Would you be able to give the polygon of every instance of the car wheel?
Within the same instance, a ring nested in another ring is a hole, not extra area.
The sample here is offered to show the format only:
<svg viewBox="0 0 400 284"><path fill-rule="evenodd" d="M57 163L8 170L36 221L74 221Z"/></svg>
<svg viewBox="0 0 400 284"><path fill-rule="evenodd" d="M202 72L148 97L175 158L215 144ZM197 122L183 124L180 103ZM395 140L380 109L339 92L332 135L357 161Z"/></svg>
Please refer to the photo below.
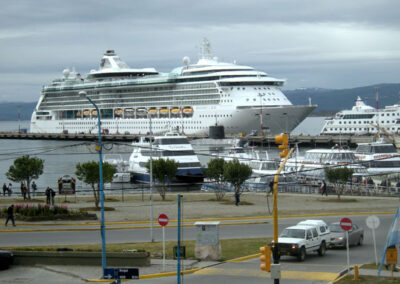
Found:
<svg viewBox="0 0 400 284"><path fill-rule="evenodd" d="M305 260L306 256L306 252L305 247L301 247L301 248L297 257L298 261L302 262L303 261Z"/></svg>
<svg viewBox="0 0 400 284"><path fill-rule="evenodd" d="M325 242L322 242L320 248L318 250L318 255L320 256L324 256L326 251L326 246Z"/></svg>
<svg viewBox="0 0 400 284"><path fill-rule="evenodd" d="M361 235L358 242L358 246L364 245L363 244L363 236Z"/></svg>

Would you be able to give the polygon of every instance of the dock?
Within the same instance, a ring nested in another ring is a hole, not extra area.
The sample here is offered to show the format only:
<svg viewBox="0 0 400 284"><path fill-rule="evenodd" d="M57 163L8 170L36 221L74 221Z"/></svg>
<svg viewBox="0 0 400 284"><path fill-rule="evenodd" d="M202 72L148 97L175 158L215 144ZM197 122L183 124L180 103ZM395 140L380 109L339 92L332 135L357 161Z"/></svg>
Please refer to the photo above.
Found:
<svg viewBox="0 0 400 284"><path fill-rule="evenodd" d="M291 134L289 137L289 144L297 144L310 147L331 147L335 145L347 145L353 147L357 145L357 143L366 143L374 141L374 136L342 135L301 135ZM76 141L94 141L98 140L98 135L88 133L84 134L46 133L29 133L7 132L2 132L0 135L0 139L14 139L37 140L53 140ZM267 146L275 144L275 135L266 135L264 136L248 136L244 137L232 136L226 136L226 139L244 139L252 146ZM125 134L102 134L102 141L113 141L126 142L137 141L141 135ZM209 138L206 136L188 136L190 140Z"/></svg>

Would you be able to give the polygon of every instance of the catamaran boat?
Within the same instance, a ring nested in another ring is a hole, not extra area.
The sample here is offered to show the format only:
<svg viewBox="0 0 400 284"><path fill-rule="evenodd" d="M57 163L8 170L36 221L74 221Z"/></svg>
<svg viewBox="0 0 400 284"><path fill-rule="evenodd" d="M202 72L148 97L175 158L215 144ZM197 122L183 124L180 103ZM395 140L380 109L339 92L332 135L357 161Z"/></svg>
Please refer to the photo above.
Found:
<svg viewBox="0 0 400 284"><path fill-rule="evenodd" d="M354 171L353 177L360 179L364 176L368 175L367 169L363 165L359 165L353 151L339 147L335 147L331 149L314 149L306 151L304 157L299 157L297 156L289 159L285 166L285 171L295 173L302 177L317 179L325 179L325 168L330 167L346 167Z"/></svg>
<svg viewBox="0 0 400 284"><path fill-rule="evenodd" d="M371 174L379 174L386 173L384 174L396 173L400 173L400 155L397 151L393 144L386 143L382 140L378 140L380 141L369 143L359 143L355 151L355 156L363 165L367 167L367 171Z"/></svg>
<svg viewBox="0 0 400 284"><path fill-rule="evenodd" d="M152 144L150 149L150 136L140 137L139 142L133 142L132 145L134 148L129 160L129 170L133 175L133 181L143 183L149 183L150 179L149 169L145 166L150 160L151 156L153 161L160 158L172 160L178 163L178 169L174 179L168 182L171 186L199 185L203 181L204 175L199 160L186 136L178 134L177 132L167 132L165 135L152 137Z"/></svg>
<svg viewBox="0 0 400 284"><path fill-rule="evenodd" d="M261 120L264 133L274 134L293 130L317 105L293 105L281 91L284 80L271 77L266 73L247 66L221 62L212 55L210 42L205 39L202 44L201 57L197 63L191 65L189 57L184 57L183 66L174 69L169 73L161 73L153 68L131 68L112 50L106 51L101 61L99 70L92 70L85 78L74 70L65 69L62 77L43 87L39 100L32 114L30 132L35 133L96 133L98 120L97 116L101 116L102 127L110 134L119 133L142 134L150 132L158 135L177 127L187 135L208 135L210 126L217 124L224 126L225 134L249 133L260 128ZM101 109L99 115L89 99ZM86 98L78 94L83 91L87 93ZM280 123L282 119L286 120L284 124Z"/></svg>

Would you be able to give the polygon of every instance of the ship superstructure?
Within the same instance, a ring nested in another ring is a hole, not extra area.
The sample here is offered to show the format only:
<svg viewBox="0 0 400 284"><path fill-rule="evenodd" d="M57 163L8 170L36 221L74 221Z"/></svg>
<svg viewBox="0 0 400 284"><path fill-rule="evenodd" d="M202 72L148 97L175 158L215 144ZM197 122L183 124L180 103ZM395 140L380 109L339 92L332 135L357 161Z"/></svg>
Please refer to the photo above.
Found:
<svg viewBox="0 0 400 284"><path fill-rule="evenodd" d="M396 104L391 106L387 106L383 109L376 109L370 106L366 105L360 97L357 97L355 104L351 110L344 110L337 113L334 117L326 119L325 124L321 130L321 134L353 134L360 135L377 134L382 130L387 133L392 134L400 132L400 105Z"/></svg>
<svg viewBox="0 0 400 284"><path fill-rule="evenodd" d="M292 105L281 90L284 80L272 78L265 73L251 67L219 62L217 58L212 57L209 41L204 40L201 59L195 64L191 64L188 57L184 57L184 66L176 68L169 73L161 73L152 68L132 69L112 50L107 51L102 58L99 70L92 71L84 78L74 71L64 70L63 78L54 80L51 84L44 86L38 103L32 115L30 132L39 133L96 133L98 112L87 99L79 96L79 91L85 91L87 95L100 109L102 127L107 133L144 134L148 132L151 124L153 133L161 134L173 128L190 135L207 135L210 126L217 124L224 125L226 134L249 133L254 130L260 130L260 120L263 126L263 132L271 134L289 132L299 124L316 106L312 105Z"/></svg>

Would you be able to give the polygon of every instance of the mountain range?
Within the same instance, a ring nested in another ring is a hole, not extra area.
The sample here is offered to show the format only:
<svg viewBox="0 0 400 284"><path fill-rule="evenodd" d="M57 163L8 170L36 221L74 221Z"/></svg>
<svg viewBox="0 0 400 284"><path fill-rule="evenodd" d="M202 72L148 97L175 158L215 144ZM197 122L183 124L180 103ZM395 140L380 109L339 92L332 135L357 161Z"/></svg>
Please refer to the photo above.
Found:
<svg viewBox="0 0 400 284"><path fill-rule="evenodd" d="M399 103L400 95L400 84L396 83L387 83L381 84L347 89L334 89L312 88L307 88L292 90L283 90L284 93L293 104L308 104L310 98L312 104L317 104L318 108L311 115L323 115L327 113L333 113L345 109L351 109L358 95L362 98L366 104L375 107L376 105L376 94L378 89L379 104L379 108L383 108L385 106ZM31 120L31 115L37 103L35 102L0 102L0 120L6 121Z"/></svg>

